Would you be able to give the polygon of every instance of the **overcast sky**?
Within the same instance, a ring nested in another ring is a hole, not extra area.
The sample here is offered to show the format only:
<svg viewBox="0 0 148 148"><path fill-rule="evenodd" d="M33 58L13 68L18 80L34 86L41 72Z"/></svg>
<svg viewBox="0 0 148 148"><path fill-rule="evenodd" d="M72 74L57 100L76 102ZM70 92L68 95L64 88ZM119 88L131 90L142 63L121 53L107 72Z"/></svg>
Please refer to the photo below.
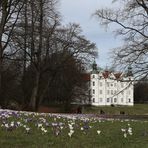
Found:
<svg viewBox="0 0 148 148"><path fill-rule="evenodd" d="M60 11L62 15L63 24L68 24L69 22L81 24L79 25L82 27L83 33L86 37L86 38L95 43L96 43L98 49L99 56L97 60L98 65L104 68L107 66L111 66L110 65L111 60L107 60L109 59L109 52L111 48L117 47L122 44L121 43L121 42L116 36L116 39L114 35L111 28L107 29L107 30L103 27L100 26L98 21L94 18L90 16L95 12L96 9L104 7L109 7L107 6L113 7L112 3L112 0L60 0Z"/></svg>

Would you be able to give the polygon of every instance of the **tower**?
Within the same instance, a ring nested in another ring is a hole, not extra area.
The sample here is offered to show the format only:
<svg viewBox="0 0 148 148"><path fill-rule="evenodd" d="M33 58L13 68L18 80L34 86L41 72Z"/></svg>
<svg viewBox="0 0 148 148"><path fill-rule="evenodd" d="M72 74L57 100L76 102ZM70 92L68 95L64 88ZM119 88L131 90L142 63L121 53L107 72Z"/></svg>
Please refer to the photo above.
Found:
<svg viewBox="0 0 148 148"><path fill-rule="evenodd" d="M127 100L126 101L128 104L129 105L133 106L134 102L134 94L133 96L134 92L134 82L133 73L131 65L129 65L128 68L127 72L128 86L126 89L127 95L126 94L127 99L126 97Z"/></svg>
<svg viewBox="0 0 148 148"><path fill-rule="evenodd" d="M92 65L92 73L97 73L97 65L95 61L95 59Z"/></svg>
<svg viewBox="0 0 148 148"><path fill-rule="evenodd" d="M129 77L133 77L133 74L131 65L128 66L127 76Z"/></svg>
<svg viewBox="0 0 148 148"><path fill-rule="evenodd" d="M90 81L91 91L91 103L92 105L96 105L98 102L98 74L97 65L95 61L95 59L92 65L91 77Z"/></svg>

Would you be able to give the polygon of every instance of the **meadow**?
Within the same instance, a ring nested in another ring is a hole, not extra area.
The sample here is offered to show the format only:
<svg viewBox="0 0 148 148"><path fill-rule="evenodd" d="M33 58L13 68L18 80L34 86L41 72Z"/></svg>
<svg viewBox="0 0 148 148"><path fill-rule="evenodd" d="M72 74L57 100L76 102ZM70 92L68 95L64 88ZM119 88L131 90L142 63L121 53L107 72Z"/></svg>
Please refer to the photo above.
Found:
<svg viewBox="0 0 148 148"><path fill-rule="evenodd" d="M103 119L91 115L85 114L80 115L76 114L51 114L37 113L21 112L6 110L0 110L0 147L5 148L21 148L19 147L26 148L65 148L148 148L148 121L128 120Z"/></svg>
<svg viewBox="0 0 148 148"><path fill-rule="evenodd" d="M100 112L100 110L102 110L106 113L104 114L113 115L119 115L121 111L122 112L123 112L127 115L148 115L148 104L134 104L134 106L113 106L115 107L107 106L99 106L101 107L88 106L84 107L83 112L86 113L92 113L99 114Z"/></svg>

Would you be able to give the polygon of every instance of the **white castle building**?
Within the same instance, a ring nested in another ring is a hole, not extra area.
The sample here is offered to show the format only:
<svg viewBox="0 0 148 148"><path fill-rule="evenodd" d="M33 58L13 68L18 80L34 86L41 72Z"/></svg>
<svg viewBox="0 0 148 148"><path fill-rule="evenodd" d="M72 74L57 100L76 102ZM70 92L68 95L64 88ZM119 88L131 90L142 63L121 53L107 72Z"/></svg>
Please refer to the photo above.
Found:
<svg viewBox="0 0 148 148"><path fill-rule="evenodd" d="M93 69L90 75L90 80L91 98L91 105L97 106L112 105L124 105L133 106L134 104L134 99L133 94L134 90L133 83L133 76L131 67L128 67L128 71L126 74L120 73L111 72L106 70L107 71L98 71L97 69L97 65L94 61L93 65Z"/></svg>

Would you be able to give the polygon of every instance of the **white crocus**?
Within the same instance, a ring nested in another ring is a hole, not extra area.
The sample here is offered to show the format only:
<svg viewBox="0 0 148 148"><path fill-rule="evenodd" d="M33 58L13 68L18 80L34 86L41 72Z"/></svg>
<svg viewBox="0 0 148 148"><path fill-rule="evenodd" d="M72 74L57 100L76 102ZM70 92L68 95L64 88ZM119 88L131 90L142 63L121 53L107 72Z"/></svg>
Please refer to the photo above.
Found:
<svg viewBox="0 0 148 148"><path fill-rule="evenodd" d="M45 133L47 133L47 130L45 129L42 131Z"/></svg>
<svg viewBox="0 0 148 148"><path fill-rule="evenodd" d="M43 132L45 130L43 126L41 129Z"/></svg>
<svg viewBox="0 0 148 148"><path fill-rule="evenodd" d="M19 127L21 124L22 123L18 121L17 123Z"/></svg>
<svg viewBox="0 0 148 148"><path fill-rule="evenodd" d="M124 133L124 138L128 137L127 136L127 133Z"/></svg>
<svg viewBox="0 0 148 148"><path fill-rule="evenodd" d="M70 131L68 134L70 138L74 132L74 130L70 130Z"/></svg>
<svg viewBox="0 0 148 148"><path fill-rule="evenodd" d="M132 135L132 128L130 127L129 126L128 131L129 135Z"/></svg>
<svg viewBox="0 0 148 148"><path fill-rule="evenodd" d="M47 133L47 130L43 127L40 129L45 133Z"/></svg>
<svg viewBox="0 0 148 148"><path fill-rule="evenodd" d="M61 131L63 128L63 126L60 126Z"/></svg>
<svg viewBox="0 0 148 148"><path fill-rule="evenodd" d="M5 127L8 128L10 126L7 124L5 124Z"/></svg>
<svg viewBox="0 0 148 148"><path fill-rule="evenodd" d="M73 131L73 126L70 124L68 124L71 131L72 129Z"/></svg>
<svg viewBox="0 0 148 148"><path fill-rule="evenodd" d="M71 137L73 135L70 133L68 133L69 137Z"/></svg>
<svg viewBox="0 0 148 148"><path fill-rule="evenodd" d="M10 125L12 128L14 126L14 122L12 121Z"/></svg>
<svg viewBox="0 0 148 148"><path fill-rule="evenodd" d="M125 132L127 130L125 129L121 129L122 132Z"/></svg>
<svg viewBox="0 0 148 148"><path fill-rule="evenodd" d="M30 130L30 128L28 127L26 127L26 131L29 132Z"/></svg>
<svg viewBox="0 0 148 148"><path fill-rule="evenodd" d="M42 124L38 124L38 127L42 127Z"/></svg>
<svg viewBox="0 0 148 148"><path fill-rule="evenodd" d="M101 132L100 130L97 130L97 131L98 136Z"/></svg>

